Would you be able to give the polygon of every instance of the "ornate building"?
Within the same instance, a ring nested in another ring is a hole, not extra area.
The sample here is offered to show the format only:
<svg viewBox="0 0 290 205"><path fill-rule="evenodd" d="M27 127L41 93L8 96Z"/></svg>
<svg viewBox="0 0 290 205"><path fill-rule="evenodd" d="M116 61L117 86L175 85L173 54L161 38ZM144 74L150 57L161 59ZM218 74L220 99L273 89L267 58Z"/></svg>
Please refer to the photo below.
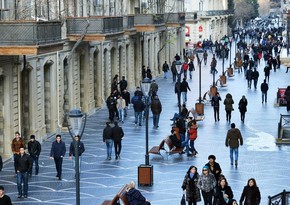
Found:
<svg viewBox="0 0 290 205"><path fill-rule="evenodd" d="M35 134L39 140L44 140L49 136L59 132L66 126L65 115L71 108L79 108L84 112L90 114L94 113L97 107L104 106L104 102L111 92L111 80L114 75L125 76L128 81L129 90L133 90L140 83L142 65L149 66L154 76L158 76L162 71L161 66L165 60L170 63L176 53L182 53L184 45L184 30L185 18L183 0L96 0L92 1L78 0L54 0L50 1L38 0L26 0L20 1L0 0L0 109L0 154L6 158L11 156L11 143L15 131L20 131L26 141L31 134Z"/></svg>
<svg viewBox="0 0 290 205"><path fill-rule="evenodd" d="M234 13L228 10L228 4L227 0L201 0L197 1L185 0L186 22L186 27L187 31L186 38L189 42L189 40L194 43L201 40L205 39L210 39L214 42L216 40L220 40L224 35L228 34L228 16Z"/></svg>

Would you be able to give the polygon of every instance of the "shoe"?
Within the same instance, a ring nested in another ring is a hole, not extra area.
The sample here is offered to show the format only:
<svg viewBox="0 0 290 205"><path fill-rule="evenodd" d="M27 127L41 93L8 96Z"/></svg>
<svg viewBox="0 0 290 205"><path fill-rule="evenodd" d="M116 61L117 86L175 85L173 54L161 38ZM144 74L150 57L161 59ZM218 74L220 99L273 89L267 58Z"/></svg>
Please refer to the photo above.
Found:
<svg viewBox="0 0 290 205"><path fill-rule="evenodd" d="M140 123L139 126L142 126Z"/></svg>
<svg viewBox="0 0 290 205"><path fill-rule="evenodd" d="M235 161L235 167L239 166L238 165L238 163L236 159Z"/></svg>
<svg viewBox="0 0 290 205"><path fill-rule="evenodd" d="M62 180L62 178L60 177L57 178L60 180Z"/></svg>
<svg viewBox="0 0 290 205"><path fill-rule="evenodd" d="M188 157L192 156L192 154L187 154Z"/></svg>
<svg viewBox="0 0 290 205"><path fill-rule="evenodd" d="M182 151L178 154L186 154L184 153L186 152Z"/></svg>
<svg viewBox="0 0 290 205"><path fill-rule="evenodd" d="M21 198L23 196L19 195L18 194L18 198Z"/></svg>
<svg viewBox="0 0 290 205"><path fill-rule="evenodd" d="M118 160L118 156L117 157L116 155L115 160Z"/></svg>
<svg viewBox="0 0 290 205"><path fill-rule="evenodd" d="M172 121L174 121L174 119L169 119Z"/></svg>
<svg viewBox="0 0 290 205"><path fill-rule="evenodd" d="M111 160L111 157L109 157L108 160Z"/></svg>
<svg viewBox="0 0 290 205"><path fill-rule="evenodd" d="M35 175L38 175L38 172L36 172Z"/></svg>
<svg viewBox="0 0 290 205"><path fill-rule="evenodd" d="M27 198L27 195L24 195L24 198Z"/></svg>

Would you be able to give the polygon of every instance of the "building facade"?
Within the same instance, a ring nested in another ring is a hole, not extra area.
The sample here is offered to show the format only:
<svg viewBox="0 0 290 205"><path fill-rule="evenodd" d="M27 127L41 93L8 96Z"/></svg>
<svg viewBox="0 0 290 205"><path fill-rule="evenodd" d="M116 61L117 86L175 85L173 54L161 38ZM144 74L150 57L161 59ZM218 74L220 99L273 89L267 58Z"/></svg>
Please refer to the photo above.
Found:
<svg viewBox="0 0 290 205"><path fill-rule="evenodd" d="M83 112L90 114L94 113L96 108L104 106L106 98L110 95L112 78L117 74L125 77L128 81L128 89L133 90L136 86L140 85L142 65L150 66L153 76L158 76L162 71L162 65L165 60L171 63L175 54L182 53L184 46L185 18L183 1L177 0L98 0L91 1L79 0L26 0L22 1L0 0L0 124L0 154L5 158L11 157L11 142L14 136L14 132L19 131L26 141L32 133L41 141L54 134L59 132L67 126L65 114L74 108L79 108Z"/></svg>
<svg viewBox="0 0 290 205"><path fill-rule="evenodd" d="M206 40L219 41L223 36L228 34L228 16L233 14L233 12L228 10L228 0L201 0L197 1L185 0L186 22L186 28L187 32L186 37L186 41L189 42L189 41L195 44L199 41Z"/></svg>

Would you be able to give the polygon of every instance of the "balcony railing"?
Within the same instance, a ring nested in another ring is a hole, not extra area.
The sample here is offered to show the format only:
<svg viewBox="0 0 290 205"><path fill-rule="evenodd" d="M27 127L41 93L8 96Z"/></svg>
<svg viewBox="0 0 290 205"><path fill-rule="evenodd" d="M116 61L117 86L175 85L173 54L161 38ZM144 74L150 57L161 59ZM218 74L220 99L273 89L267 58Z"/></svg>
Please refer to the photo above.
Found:
<svg viewBox="0 0 290 205"><path fill-rule="evenodd" d="M86 34L104 34L122 32L123 30L123 17L114 17L110 16L106 17L94 16L96 17L87 17L89 18L81 17L74 17L76 18L71 17L67 19L67 33L68 35L73 34L77 34L82 35L86 30Z"/></svg>
<svg viewBox="0 0 290 205"><path fill-rule="evenodd" d="M134 18L135 18L134 21L134 25L146 25L163 24L164 22L164 14L136 14Z"/></svg>
<svg viewBox="0 0 290 205"><path fill-rule="evenodd" d="M123 19L123 23L124 29L130 29L134 28L134 16L133 15L131 16L124 16Z"/></svg>
<svg viewBox="0 0 290 205"><path fill-rule="evenodd" d="M43 45L61 42L62 41L61 36L61 21L49 21L45 22L29 21L0 21L0 46L28 46Z"/></svg>
<svg viewBox="0 0 290 205"><path fill-rule="evenodd" d="M280 193L273 196L269 196L268 199L269 199L268 204L269 205L290 205L290 192L283 190L284 191Z"/></svg>
<svg viewBox="0 0 290 205"><path fill-rule="evenodd" d="M213 16L228 15L233 15L234 13L234 11L232 10L210 10L208 11L198 11L197 14L199 17L202 16Z"/></svg>
<svg viewBox="0 0 290 205"><path fill-rule="evenodd" d="M170 23L185 24L185 13L165 13L164 15L164 19L165 23Z"/></svg>

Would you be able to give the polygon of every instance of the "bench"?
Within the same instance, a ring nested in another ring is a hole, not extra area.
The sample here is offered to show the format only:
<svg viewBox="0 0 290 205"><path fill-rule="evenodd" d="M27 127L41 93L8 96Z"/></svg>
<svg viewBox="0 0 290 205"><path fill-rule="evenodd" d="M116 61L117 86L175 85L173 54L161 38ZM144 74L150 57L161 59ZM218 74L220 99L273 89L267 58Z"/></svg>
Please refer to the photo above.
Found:
<svg viewBox="0 0 290 205"><path fill-rule="evenodd" d="M167 144L168 150L165 149L166 153L169 155L178 153L178 154L182 152L184 148L180 147L179 148L175 147L174 146L172 142L169 137L168 137L164 139L166 146Z"/></svg>
<svg viewBox="0 0 290 205"><path fill-rule="evenodd" d="M107 200L103 201L102 205L113 205L117 204L117 202L121 200L121 201L123 204L124 205L129 205L128 200L126 193L127 193L127 189L128 185L127 184L123 186L115 196L113 199L114 200Z"/></svg>

